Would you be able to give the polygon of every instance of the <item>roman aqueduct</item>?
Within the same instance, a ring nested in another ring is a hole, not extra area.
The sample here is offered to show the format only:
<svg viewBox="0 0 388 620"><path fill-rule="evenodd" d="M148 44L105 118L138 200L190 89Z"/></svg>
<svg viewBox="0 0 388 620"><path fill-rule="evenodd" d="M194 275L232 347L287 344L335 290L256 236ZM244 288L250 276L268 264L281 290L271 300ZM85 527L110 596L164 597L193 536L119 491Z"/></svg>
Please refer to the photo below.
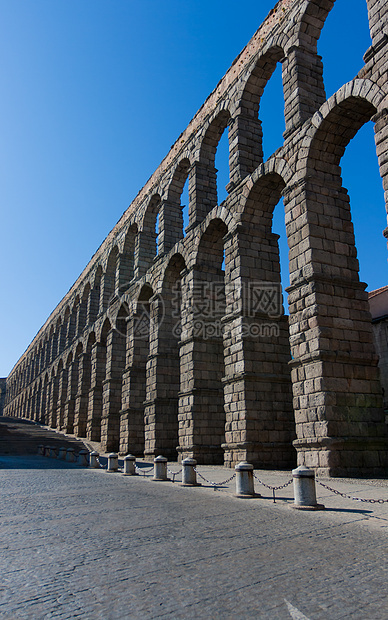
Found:
<svg viewBox="0 0 388 620"><path fill-rule="evenodd" d="M367 50L358 75L326 100L321 59L317 53L317 40L334 0L280 0L116 225L63 300L59 303L8 377L5 415L31 419L93 441L101 441L105 449L149 457L160 454L179 460L191 455L200 463L224 463L230 467L243 459L262 467L289 468L298 461L330 475L379 474L388 466L388 439L365 283L360 282L348 193L341 183L340 161L348 144L365 122L374 121L377 155L388 205L388 4L383 0L367 0L372 46ZM263 162L260 98L278 62L282 67L286 126L283 146ZM289 317L285 316L281 300L278 237L272 231L272 213L281 196L284 202L290 266ZM223 130L228 132L230 180L227 198L218 205L215 155ZM187 177L189 181L189 223L184 231L181 196Z"/></svg>

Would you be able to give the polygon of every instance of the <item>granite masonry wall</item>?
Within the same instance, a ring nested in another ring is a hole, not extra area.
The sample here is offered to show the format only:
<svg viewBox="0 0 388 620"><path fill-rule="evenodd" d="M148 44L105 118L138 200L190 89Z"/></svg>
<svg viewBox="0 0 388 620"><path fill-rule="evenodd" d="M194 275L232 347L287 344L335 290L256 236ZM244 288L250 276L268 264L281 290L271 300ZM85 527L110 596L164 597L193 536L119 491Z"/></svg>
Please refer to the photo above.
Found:
<svg viewBox="0 0 388 620"><path fill-rule="evenodd" d="M342 185L340 161L350 140L367 121L374 121L376 148L385 195L388 200L388 4L382 0L367 0L372 44L357 75L326 100L322 60L317 53L317 39L335 0L280 0L190 123L14 367L7 380L6 415L32 419L77 436L102 442L105 449L149 457L160 454L179 460L190 455L203 463L225 463L228 467L244 459L260 467L291 468L296 461L330 475L381 475L388 466L388 437L365 283L360 282L348 192ZM282 67L286 127L283 146L263 162L260 98L278 62ZM283 196L290 265L289 318L284 315L280 285L278 238L272 231L272 212ZM227 199L218 205L215 160L217 145L224 131L228 133L230 178ZM181 195L187 177L189 185L189 225L183 230Z"/></svg>
<svg viewBox="0 0 388 620"><path fill-rule="evenodd" d="M0 414L2 417L5 403L6 389L6 383L7 379L5 378L0 378Z"/></svg>

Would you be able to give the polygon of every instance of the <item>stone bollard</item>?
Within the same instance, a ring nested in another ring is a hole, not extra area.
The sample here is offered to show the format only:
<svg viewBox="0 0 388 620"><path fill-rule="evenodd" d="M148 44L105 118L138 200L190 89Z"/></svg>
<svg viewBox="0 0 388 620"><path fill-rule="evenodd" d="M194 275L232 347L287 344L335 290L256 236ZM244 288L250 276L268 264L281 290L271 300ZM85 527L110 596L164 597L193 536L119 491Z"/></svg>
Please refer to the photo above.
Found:
<svg viewBox="0 0 388 620"><path fill-rule="evenodd" d="M76 458L74 452L74 448L68 448L66 452L66 461L71 462L75 462L76 460Z"/></svg>
<svg viewBox="0 0 388 620"><path fill-rule="evenodd" d="M325 508L323 504L318 504L316 499L315 480L315 471L303 465L291 471L293 472L294 502L292 508L304 510L321 510Z"/></svg>
<svg viewBox="0 0 388 620"><path fill-rule="evenodd" d="M49 457L50 455L50 446L44 446L44 456Z"/></svg>
<svg viewBox="0 0 388 620"><path fill-rule="evenodd" d="M166 481L168 480L167 475L167 458L166 458L162 456L159 456L154 459L154 473L153 480L156 481Z"/></svg>
<svg viewBox="0 0 388 620"><path fill-rule="evenodd" d="M59 459L65 460L66 458L67 453L67 449L64 447L62 447L59 449L58 458Z"/></svg>
<svg viewBox="0 0 388 620"><path fill-rule="evenodd" d="M89 455L89 466L93 468L100 468L99 460L99 453L96 451L92 451Z"/></svg>
<svg viewBox="0 0 388 620"><path fill-rule="evenodd" d="M38 448L38 455L44 455L44 447L43 445L39 445Z"/></svg>
<svg viewBox="0 0 388 620"><path fill-rule="evenodd" d="M126 475L136 475L135 469L136 465L136 457L132 455L128 455L124 457L124 469L123 474Z"/></svg>
<svg viewBox="0 0 388 620"><path fill-rule="evenodd" d="M253 465L247 462L240 462L235 466L236 476L236 491L235 496L239 498L247 498L260 497L260 495L255 493L254 488L253 469L254 469Z"/></svg>
<svg viewBox="0 0 388 620"><path fill-rule="evenodd" d="M78 456L78 464L81 466L88 466L89 464L89 452L85 449L81 449Z"/></svg>
<svg viewBox="0 0 388 620"><path fill-rule="evenodd" d="M50 457L55 458L57 458L57 449L54 447L50 447Z"/></svg>
<svg viewBox="0 0 388 620"><path fill-rule="evenodd" d="M184 486L201 486L197 481L195 468L197 464L196 460L192 458L187 458L182 461L182 481L181 485Z"/></svg>
<svg viewBox="0 0 388 620"><path fill-rule="evenodd" d="M108 456L108 460L107 471L111 473L113 472L117 472L118 470L118 454L116 453L110 453Z"/></svg>

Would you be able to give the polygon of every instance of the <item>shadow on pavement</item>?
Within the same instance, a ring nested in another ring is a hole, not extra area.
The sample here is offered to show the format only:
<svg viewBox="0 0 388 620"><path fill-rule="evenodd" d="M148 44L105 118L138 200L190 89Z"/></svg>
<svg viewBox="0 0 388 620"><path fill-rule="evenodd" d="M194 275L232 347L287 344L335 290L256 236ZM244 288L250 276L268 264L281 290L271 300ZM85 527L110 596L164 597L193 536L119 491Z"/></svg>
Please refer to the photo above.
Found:
<svg viewBox="0 0 388 620"><path fill-rule="evenodd" d="M340 512L349 513L366 514L370 514L374 512L371 510L354 509L336 508L327 508L326 506L325 511L328 512Z"/></svg>
<svg viewBox="0 0 388 620"><path fill-rule="evenodd" d="M74 463L38 456L0 456L0 470L7 469L41 469L39 470L48 469L82 469L82 467Z"/></svg>

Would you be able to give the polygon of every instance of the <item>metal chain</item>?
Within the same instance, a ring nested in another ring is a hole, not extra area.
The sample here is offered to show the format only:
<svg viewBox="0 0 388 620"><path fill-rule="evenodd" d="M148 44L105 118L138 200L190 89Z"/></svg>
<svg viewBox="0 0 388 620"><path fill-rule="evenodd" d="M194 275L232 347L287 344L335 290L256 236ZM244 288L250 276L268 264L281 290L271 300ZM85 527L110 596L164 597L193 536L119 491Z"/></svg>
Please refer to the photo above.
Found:
<svg viewBox="0 0 388 620"><path fill-rule="evenodd" d="M216 483L211 481L207 479L194 467L194 470L202 480L203 480L214 487L215 491L217 487L222 486L228 483L234 479L236 475L236 473L234 473L231 477L226 480L222 482Z"/></svg>
<svg viewBox="0 0 388 620"><path fill-rule="evenodd" d="M341 496L341 497L356 501L360 501L360 502L373 504L377 503L381 504L388 503L388 499L377 499L379 500L354 497L347 494L334 489L323 483L318 479L316 477L316 482L326 489L337 495Z"/></svg>
<svg viewBox="0 0 388 620"><path fill-rule="evenodd" d="M145 468L139 468L136 466L135 465L135 470L138 474L142 474L144 478L145 477L147 472L148 472L152 469L154 469L154 467L152 466Z"/></svg>
<svg viewBox="0 0 388 620"><path fill-rule="evenodd" d="M282 485L278 486L272 486L265 483L261 480L253 473L254 478L263 486L268 489L272 491L273 498L273 502L276 503L276 491L279 490L283 489L290 485L293 481L292 477L289 481Z"/></svg>
<svg viewBox="0 0 388 620"><path fill-rule="evenodd" d="M278 486L272 486L265 483L256 476L257 475L253 473L254 478L262 485L268 489L273 491L280 490L289 486L293 481L292 477L289 481L282 485Z"/></svg>
<svg viewBox="0 0 388 620"><path fill-rule="evenodd" d="M180 469L178 472L174 472L172 471L168 468L167 469L168 473L173 476L172 482L174 483L175 481L175 476L179 475L182 471L184 469Z"/></svg>
<svg viewBox="0 0 388 620"><path fill-rule="evenodd" d="M96 457L96 460L100 467L101 468L106 469L106 466L102 465L99 459L99 457Z"/></svg>

